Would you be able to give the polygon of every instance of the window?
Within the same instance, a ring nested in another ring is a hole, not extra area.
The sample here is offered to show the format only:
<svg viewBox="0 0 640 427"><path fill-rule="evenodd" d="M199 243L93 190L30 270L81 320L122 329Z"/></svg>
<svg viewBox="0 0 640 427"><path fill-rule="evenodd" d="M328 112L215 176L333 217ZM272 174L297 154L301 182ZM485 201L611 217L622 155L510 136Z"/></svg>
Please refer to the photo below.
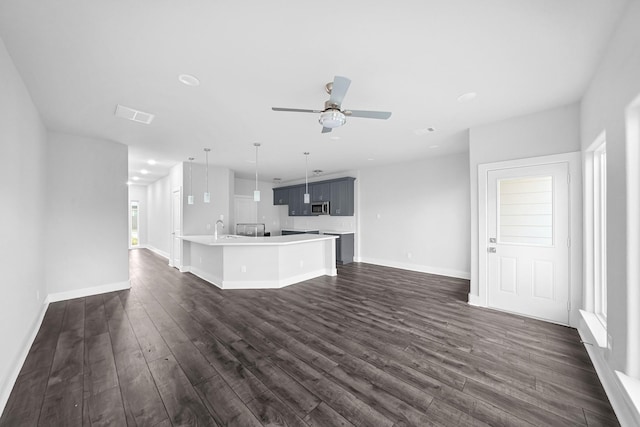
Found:
<svg viewBox="0 0 640 427"><path fill-rule="evenodd" d="M592 310L606 327L607 313L607 284L606 241L606 200L607 196L606 185L606 143L603 133L595 142L592 149L587 154L591 164L589 170L591 185L591 195L592 200L591 219L589 226L593 237L591 250L592 266L592 283L593 293Z"/></svg>
<svg viewBox="0 0 640 427"><path fill-rule="evenodd" d="M553 246L553 176L540 176L536 177L504 179L499 181L499 229L498 242L503 243L548 246Z"/></svg>

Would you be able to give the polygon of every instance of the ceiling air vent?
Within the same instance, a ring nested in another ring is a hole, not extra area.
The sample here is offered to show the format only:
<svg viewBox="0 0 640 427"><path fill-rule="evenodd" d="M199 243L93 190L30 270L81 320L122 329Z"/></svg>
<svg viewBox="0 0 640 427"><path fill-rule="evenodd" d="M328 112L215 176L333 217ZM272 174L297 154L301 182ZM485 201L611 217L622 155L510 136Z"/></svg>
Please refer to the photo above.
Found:
<svg viewBox="0 0 640 427"><path fill-rule="evenodd" d="M150 124L153 120L155 116L152 114L126 107L118 104L115 113L116 116L122 118L145 124Z"/></svg>

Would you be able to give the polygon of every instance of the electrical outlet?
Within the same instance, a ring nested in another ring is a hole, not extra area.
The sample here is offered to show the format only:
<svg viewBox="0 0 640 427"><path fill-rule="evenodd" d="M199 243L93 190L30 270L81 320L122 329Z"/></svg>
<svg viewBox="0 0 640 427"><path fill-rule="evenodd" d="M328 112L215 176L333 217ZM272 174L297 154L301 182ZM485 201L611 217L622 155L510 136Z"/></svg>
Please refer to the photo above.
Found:
<svg viewBox="0 0 640 427"><path fill-rule="evenodd" d="M246 273L247 271L246 265L242 265L241 267L241 271L242 273Z"/></svg>
<svg viewBox="0 0 640 427"><path fill-rule="evenodd" d="M408 259L412 259L412 254L411 252L407 252L407 257Z"/></svg>
<svg viewBox="0 0 640 427"><path fill-rule="evenodd" d="M200 255L199 260L200 266L202 263L202 258Z"/></svg>
<svg viewBox="0 0 640 427"><path fill-rule="evenodd" d="M377 219L381 219L381 215L379 212L376 216Z"/></svg>
<svg viewBox="0 0 640 427"><path fill-rule="evenodd" d="M36 292L36 300L39 301L40 301L40 293L38 289Z"/></svg>
<svg viewBox="0 0 640 427"><path fill-rule="evenodd" d="M206 226L206 229L209 230L211 229L211 224L208 223Z"/></svg>
<svg viewBox="0 0 640 427"><path fill-rule="evenodd" d="M302 268L304 267L304 261L302 260L301 259L299 263L301 269Z"/></svg>

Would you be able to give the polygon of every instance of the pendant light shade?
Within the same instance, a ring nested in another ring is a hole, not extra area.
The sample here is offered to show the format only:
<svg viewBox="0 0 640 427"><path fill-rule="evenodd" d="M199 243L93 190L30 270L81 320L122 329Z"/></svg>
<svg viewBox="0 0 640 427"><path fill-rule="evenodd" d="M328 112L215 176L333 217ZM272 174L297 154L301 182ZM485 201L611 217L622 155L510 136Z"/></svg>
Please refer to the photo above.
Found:
<svg viewBox="0 0 640 427"><path fill-rule="evenodd" d="M189 179L190 185L189 183L190 189L189 187L188 204L193 206L194 202L194 197L192 193L193 189L192 180L192 163L194 159L195 158L191 157L189 159Z"/></svg>
<svg viewBox="0 0 640 427"><path fill-rule="evenodd" d="M309 152L304 152L305 158L305 189L304 200L304 204L309 204L310 202L310 195L308 189L308 158Z"/></svg>
<svg viewBox="0 0 640 427"><path fill-rule="evenodd" d="M204 203L210 203L209 181L209 172L208 155L211 150L210 148L204 148L206 160L206 188L203 199Z"/></svg>
<svg viewBox="0 0 640 427"><path fill-rule="evenodd" d="M259 143L254 143L255 149L255 180L254 201L259 203L260 199L260 192L258 188L258 148L259 148L261 144Z"/></svg>

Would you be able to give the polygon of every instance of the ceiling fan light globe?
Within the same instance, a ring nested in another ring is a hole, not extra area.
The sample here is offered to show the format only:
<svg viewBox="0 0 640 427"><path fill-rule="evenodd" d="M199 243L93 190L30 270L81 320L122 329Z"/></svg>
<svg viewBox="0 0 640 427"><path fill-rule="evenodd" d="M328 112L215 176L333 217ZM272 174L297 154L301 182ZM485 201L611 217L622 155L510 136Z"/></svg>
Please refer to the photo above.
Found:
<svg viewBox="0 0 640 427"><path fill-rule="evenodd" d="M334 128L339 127L345 124L346 120L346 116L341 112L337 110L329 110L331 111L326 111L320 114L319 122L323 127L330 128Z"/></svg>

